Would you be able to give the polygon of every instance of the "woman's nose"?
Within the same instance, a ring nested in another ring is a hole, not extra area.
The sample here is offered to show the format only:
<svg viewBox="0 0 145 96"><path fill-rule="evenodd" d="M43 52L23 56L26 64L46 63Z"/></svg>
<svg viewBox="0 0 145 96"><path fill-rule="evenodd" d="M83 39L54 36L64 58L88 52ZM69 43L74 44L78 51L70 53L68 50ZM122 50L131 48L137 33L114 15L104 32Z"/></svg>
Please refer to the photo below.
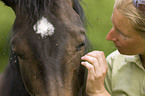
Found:
<svg viewBox="0 0 145 96"><path fill-rule="evenodd" d="M116 37L117 34L115 34L114 29L113 27L107 35L106 38L108 41L116 41L117 40Z"/></svg>

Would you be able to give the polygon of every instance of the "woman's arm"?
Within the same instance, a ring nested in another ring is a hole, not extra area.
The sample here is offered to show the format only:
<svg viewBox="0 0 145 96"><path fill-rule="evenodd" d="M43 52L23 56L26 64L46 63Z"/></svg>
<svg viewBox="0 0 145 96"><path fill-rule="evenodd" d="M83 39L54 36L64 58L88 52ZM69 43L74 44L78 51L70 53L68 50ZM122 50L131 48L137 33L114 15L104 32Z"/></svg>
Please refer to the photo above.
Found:
<svg viewBox="0 0 145 96"><path fill-rule="evenodd" d="M86 87L86 91L88 95L89 96L111 96L106 90L104 84L104 82L106 75L108 67L107 64L104 52L100 51L95 51L91 52L82 57L81 59L85 61L85 62L80 63L85 66L88 70L88 74Z"/></svg>

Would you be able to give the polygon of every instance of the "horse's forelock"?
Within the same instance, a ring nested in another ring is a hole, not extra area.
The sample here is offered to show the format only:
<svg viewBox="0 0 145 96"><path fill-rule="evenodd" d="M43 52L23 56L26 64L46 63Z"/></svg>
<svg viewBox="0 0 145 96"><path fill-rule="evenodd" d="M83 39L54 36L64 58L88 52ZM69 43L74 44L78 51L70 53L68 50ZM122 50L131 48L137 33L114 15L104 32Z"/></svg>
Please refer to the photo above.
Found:
<svg viewBox="0 0 145 96"><path fill-rule="evenodd" d="M19 8L19 12L20 11L23 13L28 13L29 11L29 15L31 12L31 14L36 15L40 14L40 13L43 9L44 11L48 3L47 2L51 1L49 0L15 0L15 5L18 10Z"/></svg>
<svg viewBox="0 0 145 96"><path fill-rule="evenodd" d="M48 9L46 9L48 5L50 6L54 4L56 4L54 3L58 1L54 0L15 0L16 9L17 7L20 11L24 13L28 13L28 12L32 15L38 16L40 14L46 10ZM84 21L85 15L84 16L83 8L81 6L80 2L78 2L83 0L73 0L73 8L80 17L82 21Z"/></svg>

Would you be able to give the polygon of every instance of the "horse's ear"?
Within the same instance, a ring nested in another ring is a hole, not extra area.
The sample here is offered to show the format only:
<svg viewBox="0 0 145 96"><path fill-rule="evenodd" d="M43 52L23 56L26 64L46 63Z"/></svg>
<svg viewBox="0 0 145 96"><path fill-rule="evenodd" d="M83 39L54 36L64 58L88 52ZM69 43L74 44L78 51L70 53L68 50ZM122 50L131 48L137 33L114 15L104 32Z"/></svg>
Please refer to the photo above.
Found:
<svg viewBox="0 0 145 96"><path fill-rule="evenodd" d="M15 4L15 0L0 0L0 1L4 2L7 6L9 6L13 8Z"/></svg>

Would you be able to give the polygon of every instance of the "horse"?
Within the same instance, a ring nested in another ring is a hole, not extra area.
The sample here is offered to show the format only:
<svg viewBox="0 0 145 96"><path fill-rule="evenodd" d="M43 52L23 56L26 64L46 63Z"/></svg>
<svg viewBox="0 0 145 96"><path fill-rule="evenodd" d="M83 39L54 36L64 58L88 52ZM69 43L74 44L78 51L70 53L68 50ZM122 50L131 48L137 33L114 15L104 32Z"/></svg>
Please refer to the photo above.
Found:
<svg viewBox="0 0 145 96"><path fill-rule="evenodd" d="M81 60L80 58L85 54L87 45L86 33L84 27L85 16L81 5L79 0L0 0L0 1L4 2L7 6L11 7L14 12L16 16L12 29L12 34L10 42L11 46L10 50L11 50L9 59L9 63L5 71L1 74L0 79L0 96L86 96L85 88L86 86L86 69L80 64Z"/></svg>

